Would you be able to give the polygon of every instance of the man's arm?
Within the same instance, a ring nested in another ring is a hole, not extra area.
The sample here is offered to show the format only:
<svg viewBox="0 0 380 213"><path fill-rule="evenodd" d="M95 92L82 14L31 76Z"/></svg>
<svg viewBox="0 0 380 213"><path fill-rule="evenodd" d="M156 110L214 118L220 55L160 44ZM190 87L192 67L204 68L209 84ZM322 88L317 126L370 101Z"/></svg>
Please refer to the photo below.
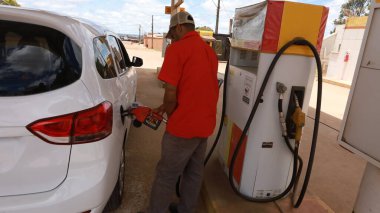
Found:
<svg viewBox="0 0 380 213"><path fill-rule="evenodd" d="M177 92L176 87L170 84L166 83L163 104L159 107L153 110L156 112L160 113L164 113L164 112L169 116L173 113L177 106Z"/></svg>
<svg viewBox="0 0 380 213"><path fill-rule="evenodd" d="M176 87L170 84L166 83L165 90L164 99L163 103L165 110L166 114L169 116L173 113L177 106L177 92Z"/></svg>

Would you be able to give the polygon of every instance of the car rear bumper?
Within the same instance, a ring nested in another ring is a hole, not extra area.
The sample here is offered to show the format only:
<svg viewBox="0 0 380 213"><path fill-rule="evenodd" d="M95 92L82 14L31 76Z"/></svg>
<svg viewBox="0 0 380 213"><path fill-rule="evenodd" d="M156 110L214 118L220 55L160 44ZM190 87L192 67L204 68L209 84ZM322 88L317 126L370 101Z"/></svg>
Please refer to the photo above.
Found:
<svg viewBox="0 0 380 213"><path fill-rule="evenodd" d="M91 213L97 212L101 212L109 199L118 177L119 165L123 139L124 134L115 134L115 132L107 138L97 142L87 144L73 145L71 151L70 164L67 176L64 182L53 190L47 192L23 195L0 197L0 212L27 212L31 213L52 212L60 212L64 213L73 212L84 212L92 209Z"/></svg>

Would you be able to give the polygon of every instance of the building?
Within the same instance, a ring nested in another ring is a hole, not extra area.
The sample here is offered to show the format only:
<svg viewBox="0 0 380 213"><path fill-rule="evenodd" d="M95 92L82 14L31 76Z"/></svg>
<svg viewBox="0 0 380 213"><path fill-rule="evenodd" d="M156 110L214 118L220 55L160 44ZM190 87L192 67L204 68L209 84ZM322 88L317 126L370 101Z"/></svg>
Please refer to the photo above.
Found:
<svg viewBox="0 0 380 213"><path fill-rule="evenodd" d="M335 42L337 35L337 33L333 33L324 38L320 52L320 57L322 65L322 71L324 78L326 75L329 61L329 57L331 53L333 50Z"/></svg>
<svg viewBox="0 0 380 213"><path fill-rule="evenodd" d="M362 17L351 17L347 19L346 24L342 25L336 25L336 32L324 39L324 43L321 52L322 60L328 60L328 66L326 74L326 78L333 80L343 81L348 84L351 84L357 62L368 17L364 16Z"/></svg>
<svg viewBox="0 0 380 213"><path fill-rule="evenodd" d="M159 51L162 51L163 47L163 42L164 38L162 34L153 34L153 40L152 38L152 34L148 34L144 36L144 46L148 48L148 49L152 49ZM152 48L152 44L153 44L153 48Z"/></svg>

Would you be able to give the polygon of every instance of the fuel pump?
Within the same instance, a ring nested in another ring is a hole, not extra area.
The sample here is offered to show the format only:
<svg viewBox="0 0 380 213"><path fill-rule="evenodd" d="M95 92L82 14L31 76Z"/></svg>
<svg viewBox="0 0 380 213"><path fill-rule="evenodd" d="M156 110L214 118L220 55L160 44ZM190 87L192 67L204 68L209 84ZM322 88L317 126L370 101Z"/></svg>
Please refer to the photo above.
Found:
<svg viewBox="0 0 380 213"><path fill-rule="evenodd" d="M275 1L267 1L258 4L236 9L235 17L234 30L231 40L231 53L225 76L224 106L222 118L223 124L218 132L219 150L219 158L229 178L230 183L233 189L237 194L245 199L256 202L270 202L286 196L297 184L301 171L303 163L298 154L308 103L310 99L316 64L318 71L318 91L315 123L311 150L304 183L299 198L295 201L295 207L299 207L306 191L312 168L317 139L321 99L322 79L321 65L318 52L322 42L328 11L326 7L291 2ZM210 158L208 154L206 161Z"/></svg>

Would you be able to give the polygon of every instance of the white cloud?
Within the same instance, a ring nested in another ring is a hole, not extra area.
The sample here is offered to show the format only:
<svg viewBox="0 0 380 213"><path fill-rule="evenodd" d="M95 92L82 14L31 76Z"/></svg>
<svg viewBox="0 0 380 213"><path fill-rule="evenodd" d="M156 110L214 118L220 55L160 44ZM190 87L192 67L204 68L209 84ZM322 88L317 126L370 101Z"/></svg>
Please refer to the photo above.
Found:
<svg viewBox="0 0 380 213"><path fill-rule="evenodd" d="M133 3L136 1L131 0L127 0L122 8L123 14L123 22L126 26L128 23L131 27L134 23L134 27L138 28L138 24L142 25L144 32L151 32L152 18L153 14L154 32L166 32L168 29L170 15L164 15L165 5L162 0L141 0L137 3Z"/></svg>
<svg viewBox="0 0 380 213"><path fill-rule="evenodd" d="M88 2L91 0L65 0L61 1L47 0L43 1L27 0L17 0L19 1L17 2L23 6L35 8L44 9L53 11L58 12L63 12L67 14L71 15L75 9L76 9L78 4Z"/></svg>
<svg viewBox="0 0 380 213"><path fill-rule="evenodd" d="M58 1L54 0L42 0L38 1L32 0L17 0L21 5L26 7L42 9L72 16L79 17L91 20L107 27L116 32L138 34L139 30L139 25L141 25L143 31L147 32L151 32L151 16L154 15L154 22L155 32L166 32L169 21L169 14L165 18L164 11L164 5L162 1L158 0L138 0L108 1L86 0L62 0ZM113 4L119 4L117 5L111 5Z"/></svg>
<svg viewBox="0 0 380 213"><path fill-rule="evenodd" d="M152 14L154 17L154 32L167 32L169 23L170 16L164 14L164 7L170 5L170 0L86 0L17 0L22 6L48 10L78 17L86 18L106 26L116 32L138 34L140 24L143 32L151 32ZM216 24L216 6L217 0L185 0L185 4L180 5L193 15L197 26L207 26L214 29ZM261 2L261 0L221 0L221 6L219 22L219 33L228 33L230 20L234 15L235 8L246 6ZM327 33L333 29L333 20L339 17L340 5L348 0L332 0L325 4L330 10L326 31ZM309 2L317 4L323 0L294 0L292 1Z"/></svg>

